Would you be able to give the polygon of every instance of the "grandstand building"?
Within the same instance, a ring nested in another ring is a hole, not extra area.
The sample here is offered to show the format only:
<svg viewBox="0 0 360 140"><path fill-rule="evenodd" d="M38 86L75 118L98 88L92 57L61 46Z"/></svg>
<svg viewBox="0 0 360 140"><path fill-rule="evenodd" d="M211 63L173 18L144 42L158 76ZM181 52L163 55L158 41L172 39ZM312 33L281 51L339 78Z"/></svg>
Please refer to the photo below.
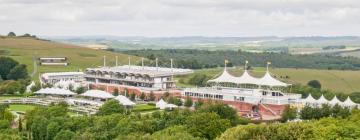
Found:
<svg viewBox="0 0 360 140"><path fill-rule="evenodd" d="M188 88L182 91L182 97L190 97L194 100L201 100L205 101L212 100L220 101L228 104L234 107L241 113L246 116L251 117L263 117L267 116L269 118L279 118L286 105L294 103L299 103L301 99L301 95L299 94L284 93L286 87L291 85L278 80L272 77L268 69L263 77L259 78L252 77L246 69L240 77L233 76L227 72L226 66L222 74L216 78L208 81L211 86L209 87L192 88ZM268 67L270 64L268 62Z"/></svg>
<svg viewBox="0 0 360 140"><path fill-rule="evenodd" d="M165 92L177 92L180 96L180 91L175 89L176 85L173 76L176 75L182 75L192 73L193 71L189 69L170 68L160 67L149 67L144 65L140 66L131 65L129 59L129 65L109 67L104 66L99 68L87 68L85 72L85 77L88 84L90 88L101 88L111 93L117 88L121 92L127 92L134 93L139 95L143 92L147 94L151 92L155 94L159 94Z"/></svg>
<svg viewBox="0 0 360 140"><path fill-rule="evenodd" d="M79 83L83 82L84 80L84 75L86 75L82 72L54 72L52 73L45 73L41 74L40 78L40 82L43 84L47 84L54 85L57 83L64 81L73 81Z"/></svg>

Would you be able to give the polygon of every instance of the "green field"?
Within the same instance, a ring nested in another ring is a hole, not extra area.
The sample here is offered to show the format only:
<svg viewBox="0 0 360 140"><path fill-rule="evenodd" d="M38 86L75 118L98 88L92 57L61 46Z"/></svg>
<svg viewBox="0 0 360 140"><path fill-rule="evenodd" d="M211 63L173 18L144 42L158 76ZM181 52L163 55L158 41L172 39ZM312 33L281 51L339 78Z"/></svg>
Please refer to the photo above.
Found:
<svg viewBox="0 0 360 140"><path fill-rule="evenodd" d="M35 108L37 106L33 105L9 105L10 110L14 111L25 112L29 110L31 110Z"/></svg>
<svg viewBox="0 0 360 140"><path fill-rule="evenodd" d="M115 65L115 56L118 56L119 64L128 64L128 55L101 50L97 50L81 47L65 44L49 41L37 40L30 38L0 38L0 56L7 56L12 58L28 66L29 74L31 74L34 68L34 57L67 57L70 64L69 66L39 66L38 69L37 74L35 74L33 79L38 79L39 73L48 72L72 71L83 70L89 67L97 67L103 65L103 56L106 56L107 60L107 65ZM138 57L132 56L133 64L140 60Z"/></svg>
<svg viewBox="0 0 360 140"><path fill-rule="evenodd" d="M144 112L157 110L157 107L156 109L155 105L142 104L139 104L135 105L132 111L135 112Z"/></svg>
<svg viewBox="0 0 360 140"><path fill-rule="evenodd" d="M318 80L321 82L323 89L327 89L338 92L351 93L356 91L360 91L360 71L353 71L331 70L325 70L303 69L281 68L274 69L270 69L271 73L273 74L282 81L294 84L298 83L306 85L308 81L313 80ZM203 73L213 78L215 78L221 74L223 68L216 68L214 69L210 69L196 70L193 74L176 78L178 80L182 78L185 81L189 80L194 74ZM265 68L255 68L249 73L256 77L261 77L265 72ZM228 70L232 74L236 76L240 76L243 71L239 68L232 68ZM178 86L188 86L190 85L178 84ZM279 77L283 76L281 77L289 76L289 79Z"/></svg>

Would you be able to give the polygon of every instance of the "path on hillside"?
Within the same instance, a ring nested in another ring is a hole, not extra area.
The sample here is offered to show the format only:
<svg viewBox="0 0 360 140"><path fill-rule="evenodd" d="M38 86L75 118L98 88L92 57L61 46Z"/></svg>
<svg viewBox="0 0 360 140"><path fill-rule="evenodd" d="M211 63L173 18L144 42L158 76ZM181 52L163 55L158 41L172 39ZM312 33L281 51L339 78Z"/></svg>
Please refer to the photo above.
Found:
<svg viewBox="0 0 360 140"><path fill-rule="evenodd" d="M31 77L35 76L35 75L37 72L37 65L36 60L34 55L33 60L33 71L31 75L30 74Z"/></svg>

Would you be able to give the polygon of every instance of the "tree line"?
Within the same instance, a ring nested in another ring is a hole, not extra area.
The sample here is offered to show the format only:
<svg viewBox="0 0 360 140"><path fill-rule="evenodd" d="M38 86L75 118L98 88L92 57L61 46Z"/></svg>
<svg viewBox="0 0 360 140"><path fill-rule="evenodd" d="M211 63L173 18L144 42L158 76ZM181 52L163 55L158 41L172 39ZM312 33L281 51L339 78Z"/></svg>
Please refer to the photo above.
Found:
<svg viewBox="0 0 360 140"><path fill-rule="evenodd" d="M155 65L154 59L159 57L159 65L164 66L170 67L170 58L174 59L174 66L180 68L189 68L193 69L210 68L224 66L224 59L230 60L228 66L237 65L244 65L246 60L250 61L249 66L258 67L264 67L267 61L271 61L273 67L290 68L299 68L322 69L356 70L360 69L360 59L353 57L348 57L336 56L328 54L300 55L294 55L286 53L257 53L245 52L240 50L236 51L230 50L224 50L210 51L206 50L186 49L162 49L158 50L145 49L141 50L135 50L121 51L121 52L132 55L139 56L147 58L146 65Z"/></svg>
<svg viewBox="0 0 360 140"><path fill-rule="evenodd" d="M227 129L240 124L244 125L250 122L246 119L242 118L238 116L236 110L224 104L215 102L209 103L204 103L198 106L196 110L192 111L188 109L177 109L173 111L156 111L152 113L142 114L129 111L125 108L116 100L109 100L101 107L96 115L88 116L87 115L74 117L70 117L68 107L66 103L53 104L48 107L37 107L33 110L27 111L24 118L25 122L21 129L10 129L10 123L4 123L2 129L0 120L0 139L22 139L51 140L56 140L89 139L106 140L110 139L145 140L170 139L177 139L181 138L191 140L214 139L219 136Z"/></svg>
<svg viewBox="0 0 360 140"><path fill-rule="evenodd" d="M30 77L28 76L27 69L26 65L22 64L20 64L16 61L9 57L0 57L0 95L3 94L21 94L25 92L26 88L26 87L30 82Z"/></svg>

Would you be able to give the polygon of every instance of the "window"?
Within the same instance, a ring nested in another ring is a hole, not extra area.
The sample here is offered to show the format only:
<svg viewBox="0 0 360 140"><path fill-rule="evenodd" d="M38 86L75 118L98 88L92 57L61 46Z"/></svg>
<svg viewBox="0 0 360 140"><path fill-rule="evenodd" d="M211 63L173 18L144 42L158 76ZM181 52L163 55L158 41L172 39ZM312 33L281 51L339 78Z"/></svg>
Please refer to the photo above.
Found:
<svg viewBox="0 0 360 140"><path fill-rule="evenodd" d="M234 96L234 100L237 101L244 101L245 97L240 97Z"/></svg>

